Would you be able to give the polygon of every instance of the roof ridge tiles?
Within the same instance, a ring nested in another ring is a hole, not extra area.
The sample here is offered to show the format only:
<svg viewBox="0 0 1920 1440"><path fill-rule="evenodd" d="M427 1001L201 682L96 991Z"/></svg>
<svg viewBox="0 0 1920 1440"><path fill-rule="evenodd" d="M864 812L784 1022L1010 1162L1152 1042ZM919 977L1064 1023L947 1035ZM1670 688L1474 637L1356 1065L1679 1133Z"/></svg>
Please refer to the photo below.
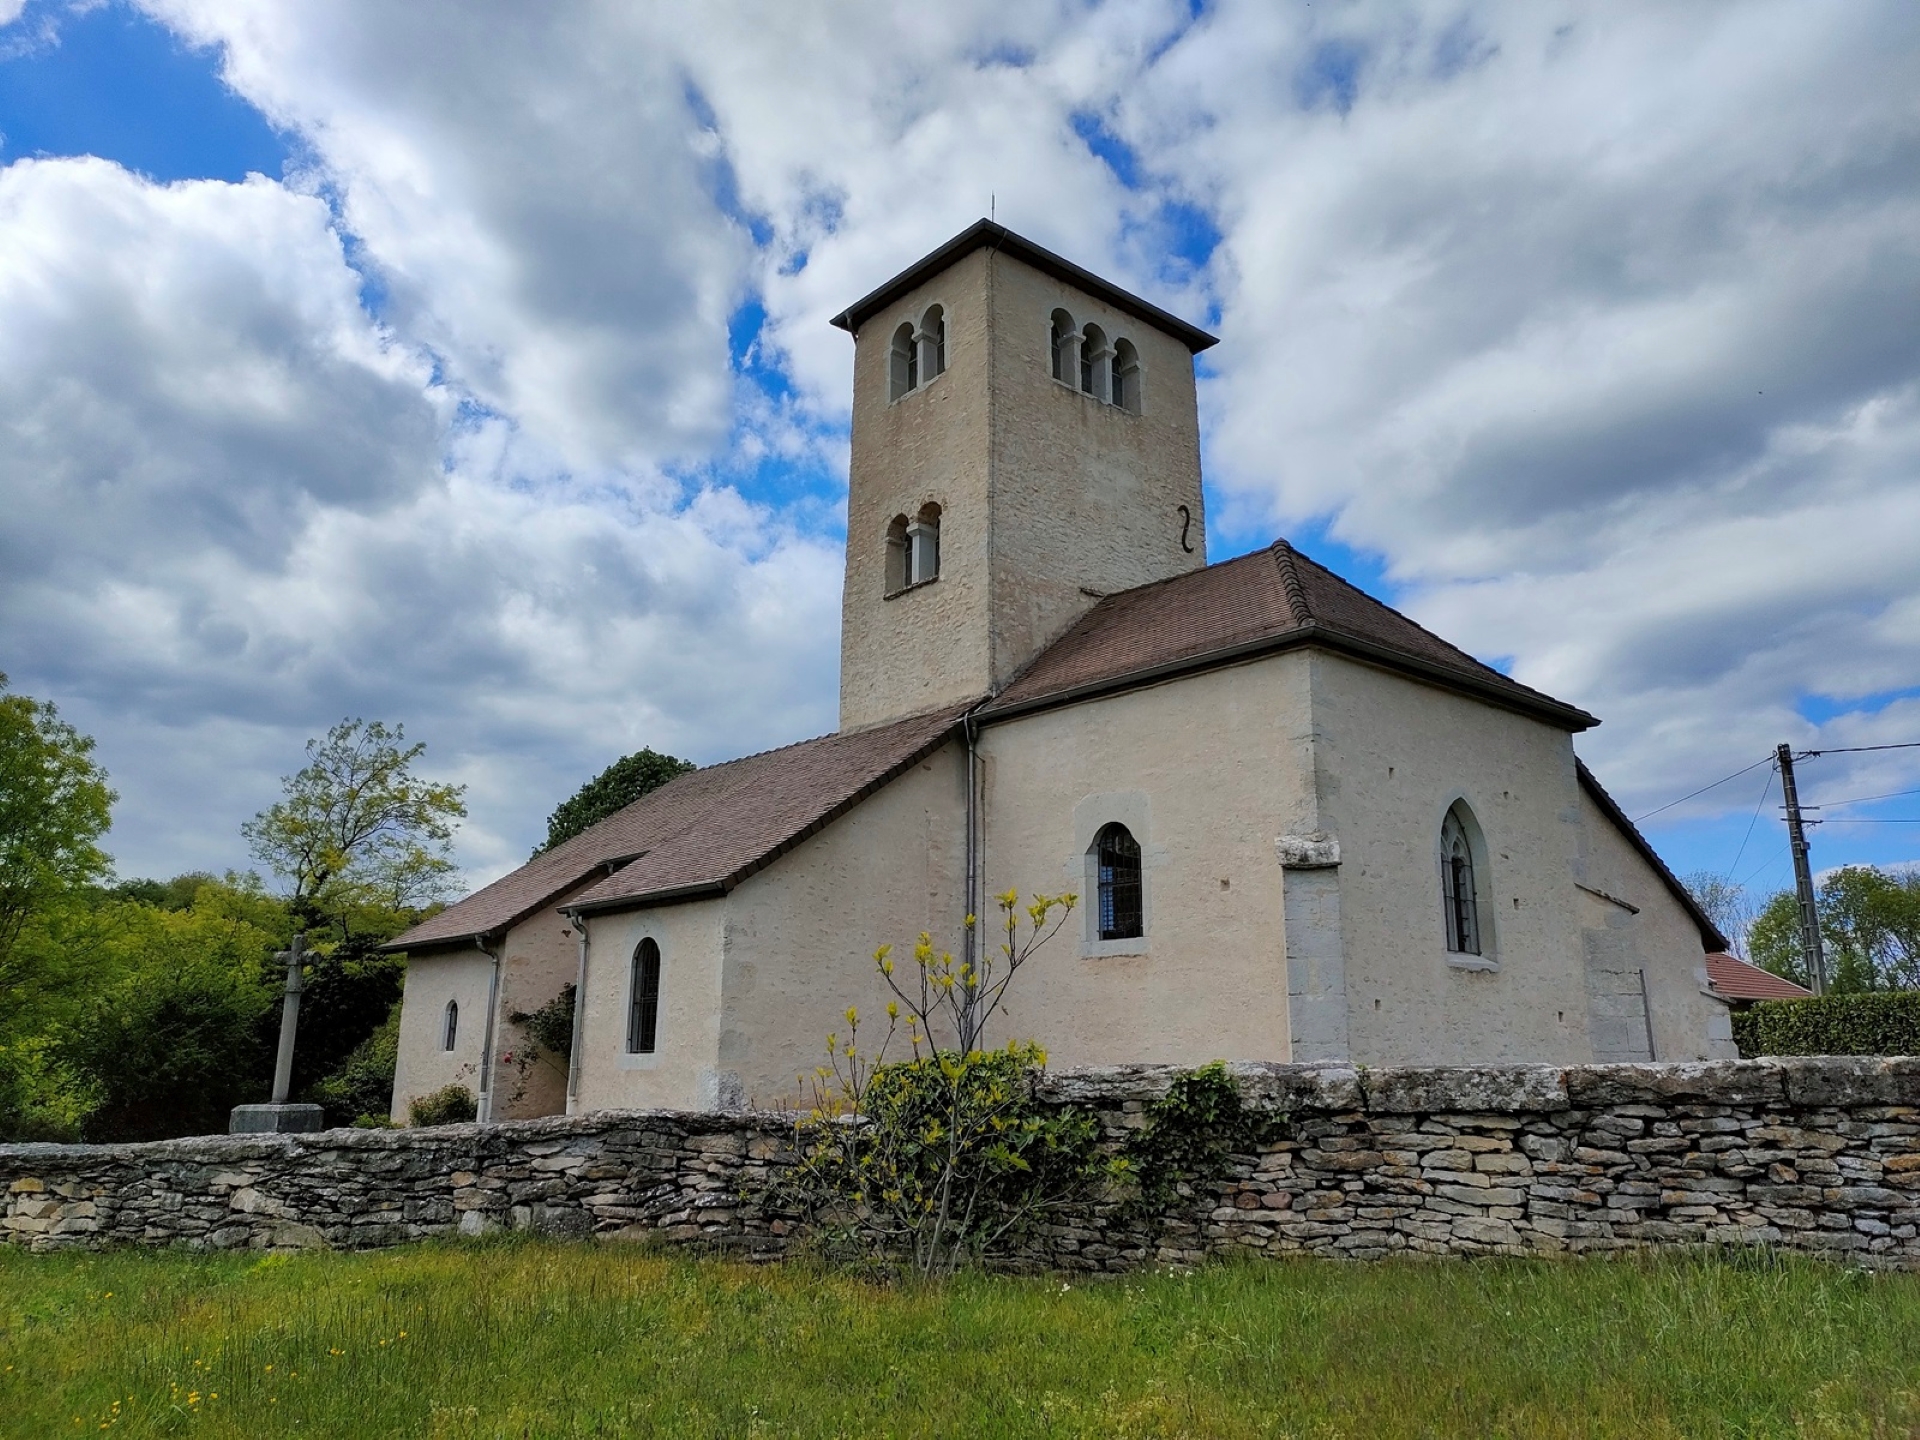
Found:
<svg viewBox="0 0 1920 1440"><path fill-rule="evenodd" d="M1278 569L1292 615L1297 624L1313 623L1314 616L1295 563L1296 552L1288 540L1281 538L1274 542L1271 551Z"/></svg>

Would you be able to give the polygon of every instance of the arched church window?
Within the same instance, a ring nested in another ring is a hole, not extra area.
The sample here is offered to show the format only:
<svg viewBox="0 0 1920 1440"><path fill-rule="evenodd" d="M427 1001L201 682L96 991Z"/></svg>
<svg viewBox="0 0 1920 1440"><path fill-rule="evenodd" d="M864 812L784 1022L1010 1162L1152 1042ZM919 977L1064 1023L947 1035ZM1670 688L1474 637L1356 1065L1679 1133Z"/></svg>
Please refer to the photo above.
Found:
<svg viewBox="0 0 1920 1440"><path fill-rule="evenodd" d="M1141 409L1140 364L1136 347L1129 340L1121 339L1114 343L1112 358L1112 380L1110 394L1113 403L1132 413L1139 414Z"/></svg>
<svg viewBox="0 0 1920 1440"><path fill-rule="evenodd" d="M905 514L895 515L888 527L886 535L886 562L885 593L891 595L906 588L911 582L911 565L909 545L909 520Z"/></svg>
<svg viewBox="0 0 1920 1440"><path fill-rule="evenodd" d="M918 381L930 381L946 370L946 324L943 307L936 305L929 308L922 320L918 334Z"/></svg>
<svg viewBox="0 0 1920 1440"><path fill-rule="evenodd" d="M443 1020L443 1049L448 1052L455 1050L457 1041L459 1012L457 1001L449 1000L445 1008Z"/></svg>
<svg viewBox="0 0 1920 1440"><path fill-rule="evenodd" d="M1098 326L1089 325L1083 328L1081 343L1080 388L1086 393L1101 401L1109 399L1108 387L1110 376L1109 355L1104 334Z"/></svg>
<svg viewBox="0 0 1920 1440"><path fill-rule="evenodd" d="M1050 341L1053 378L1069 385L1076 384L1079 370L1079 336L1071 316L1063 309L1056 309L1051 316Z"/></svg>
<svg viewBox="0 0 1920 1440"><path fill-rule="evenodd" d="M661 954L658 944L650 937L642 939L634 954L630 980L630 997L627 1036L627 1051L636 1054L651 1054L656 1050L661 971Z"/></svg>
<svg viewBox="0 0 1920 1440"><path fill-rule="evenodd" d="M1471 830L1473 818L1463 802L1456 802L1443 821L1441 837L1442 884L1447 948L1452 953L1483 955L1482 930L1479 909L1480 882L1476 874L1475 847Z"/></svg>
<svg viewBox="0 0 1920 1440"><path fill-rule="evenodd" d="M919 365L918 348L914 325L904 322L895 333L890 352L890 399L897 400L914 389L918 385Z"/></svg>
<svg viewBox="0 0 1920 1440"><path fill-rule="evenodd" d="M938 578L940 563L940 539L941 509L938 504L928 503L922 507L913 523L907 527L907 535L910 584L920 584Z"/></svg>
<svg viewBox="0 0 1920 1440"><path fill-rule="evenodd" d="M1141 849L1125 825L1111 823L1100 829L1094 843L1097 878L1097 909L1098 939L1103 940L1138 938L1143 935L1143 905Z"/></svg>

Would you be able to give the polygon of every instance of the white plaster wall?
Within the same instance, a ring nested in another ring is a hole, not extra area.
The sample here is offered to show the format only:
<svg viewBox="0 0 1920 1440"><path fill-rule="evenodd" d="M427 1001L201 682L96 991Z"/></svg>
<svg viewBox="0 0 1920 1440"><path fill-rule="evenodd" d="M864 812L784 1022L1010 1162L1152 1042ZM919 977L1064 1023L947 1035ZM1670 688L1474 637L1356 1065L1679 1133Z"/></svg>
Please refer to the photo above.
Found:
<svg viewBox="0 0 1920 1440"><path fill-rule="evenodd" d="M879 1044L887 995L871 957L881 944L893 944L902 977L913 968L908 954L922 930L957 954L964 914L965 751L950 743L736 889L727 901L724 995L718 1036L718 1067L749 1106L778 1108L798 1097L800 1077L824 1062L826 1037L849 1035L844 1013L854 1005L862 1016L861 1043Z"/></svg>
<svg viewBox="0 0 1920 1440"><path fill-rule="evenodd" d="M989 1040L1037 1039L1057 1065L1147 1062L1198 1064L1217 1058L1284 1061L1290 1057L1281 875L1273 839L1310 821L1313 800L1308 768L1309 696L1306 656L1292 653L1001 724L984 731L987 895L1007 890L1081 893L1081 911L1014 981L1004 1019ZM1127 823L1142 846L1147 933L1140 944L1094 941L1085 852L1108 819Z"/></svg>
<svg viewBox="0 0 1920 1440"><path fill-rule="evenodd" d="M501 997L497 1013L494 1118L517 1119L564 1113L566 1075L563 1057L546 1056L525 1066L503 1060L509 1053L518 1061L527 1054L527 1037L507 1018L514 1013L530 1013L557 997L576 978L578 949L573 931L557 909L549 907L509 931L502 947Z"/></svg>
<svg viewBox="0 0 1920 1440"><path fill-rule="evenodd" d="M1570 735L1551 725L1329 653L1312 657L1316 764L1323 824L1341 843L1340 883L1352 1059L1365 1064L1580 1063L1590 1059L1579 897L1573 885L1582 818ZM1486 839L1488 872L1478 877L1487 902L1481 911L1486 970L1447 952L1439 859L1439 830L1451 803L1465 798Z"/></svg>
<svg viewBox="0 0 1920 1440"><path fill-rule="evenodd" d="M480 1062L483 1054L486 1006L491 982L491 960L477 949L409 956L404 987L391 1118L404 1123L412 1100L453 1084L461 1084L478 1095ZM445 1009L449 1000L457 1001L460 1011L454 1051L443 1049Z"/></svg>
<svg viewBox="0 0 1920 1440"><path fill-rule="evenodd" d="M581 1044L578 1111L631 1107L726 1108L735 1098L725 1093L716 1066L722 951L727 899L717 898L588 918L590 948ZM641 939L651 936L661 950L661 988L654 1054L630 1055L626 1048L633 957Z"/></svg>
<svg viewBox="0 0 1920 1440"><path fill-rule="evenodd" d="M1726 1004L1708 995L1703 946L1697 925L1658 875L1584 791L1580 796L1583 841L1575 879L1636 908L1637 913L1583 892L1587 925L1624 937L1646 979L1646 997L1652 1020L1653 1058L1661 1061L1737 1057Z"/></svg>

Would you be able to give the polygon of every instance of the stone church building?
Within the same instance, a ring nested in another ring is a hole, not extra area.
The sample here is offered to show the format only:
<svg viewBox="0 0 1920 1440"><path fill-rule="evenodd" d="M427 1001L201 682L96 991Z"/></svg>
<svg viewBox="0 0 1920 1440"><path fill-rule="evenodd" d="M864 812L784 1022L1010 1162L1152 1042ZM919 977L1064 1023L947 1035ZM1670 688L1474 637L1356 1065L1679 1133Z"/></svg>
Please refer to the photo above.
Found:
<svg viewBox="0 0 1920 1440"><path fill-rule="evenodd" d="M1704 956L1725 942L1573 751L1594 717L1485 666L1282 542L1219 564L1207 564L1193 357L1215 337L998 226L982 220L835 318L853 336L855 377L838 732L687 774L435 916L393 942L409 956L394 1106L453 1082L480 1093L483 1119L619 1107L775 1107L792 1098L851 1003L873 1012L885 1001L871 956L881 942L908 948L921 931L960 954L964 919L1007 888L1082 896L1070 923L1020 973L990 1040L1038 1039L1056 1065L1234 1059L1382 1065L1704 1058L1734 1054L1725 1003L1708 989ZM516 1020L577 984L573 1059L534 1059Z"/></svg>

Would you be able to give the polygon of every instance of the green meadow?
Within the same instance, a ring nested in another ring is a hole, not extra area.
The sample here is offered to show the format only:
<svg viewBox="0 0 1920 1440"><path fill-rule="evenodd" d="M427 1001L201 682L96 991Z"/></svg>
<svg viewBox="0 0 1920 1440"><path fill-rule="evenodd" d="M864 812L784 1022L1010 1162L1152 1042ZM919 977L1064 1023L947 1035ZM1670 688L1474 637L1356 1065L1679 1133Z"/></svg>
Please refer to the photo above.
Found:
<svg viewBox="0 0 1920 1440"><path fill-rule="evenodd" d="M1578 1262L1244 1263L1094 1282L967 1275L943 1286L887 1285L805 1266L763 1267L669 1256L634 1246L508 1241L346 1254L196 1256L179 1252L31 1255L0 1248L0 1432L9 1437L122 1435L534 1437L586 1436L1575 1437L1920 1435L1920 1275L1875 1275L1801 1260L1681 1258Z"/></svg>

